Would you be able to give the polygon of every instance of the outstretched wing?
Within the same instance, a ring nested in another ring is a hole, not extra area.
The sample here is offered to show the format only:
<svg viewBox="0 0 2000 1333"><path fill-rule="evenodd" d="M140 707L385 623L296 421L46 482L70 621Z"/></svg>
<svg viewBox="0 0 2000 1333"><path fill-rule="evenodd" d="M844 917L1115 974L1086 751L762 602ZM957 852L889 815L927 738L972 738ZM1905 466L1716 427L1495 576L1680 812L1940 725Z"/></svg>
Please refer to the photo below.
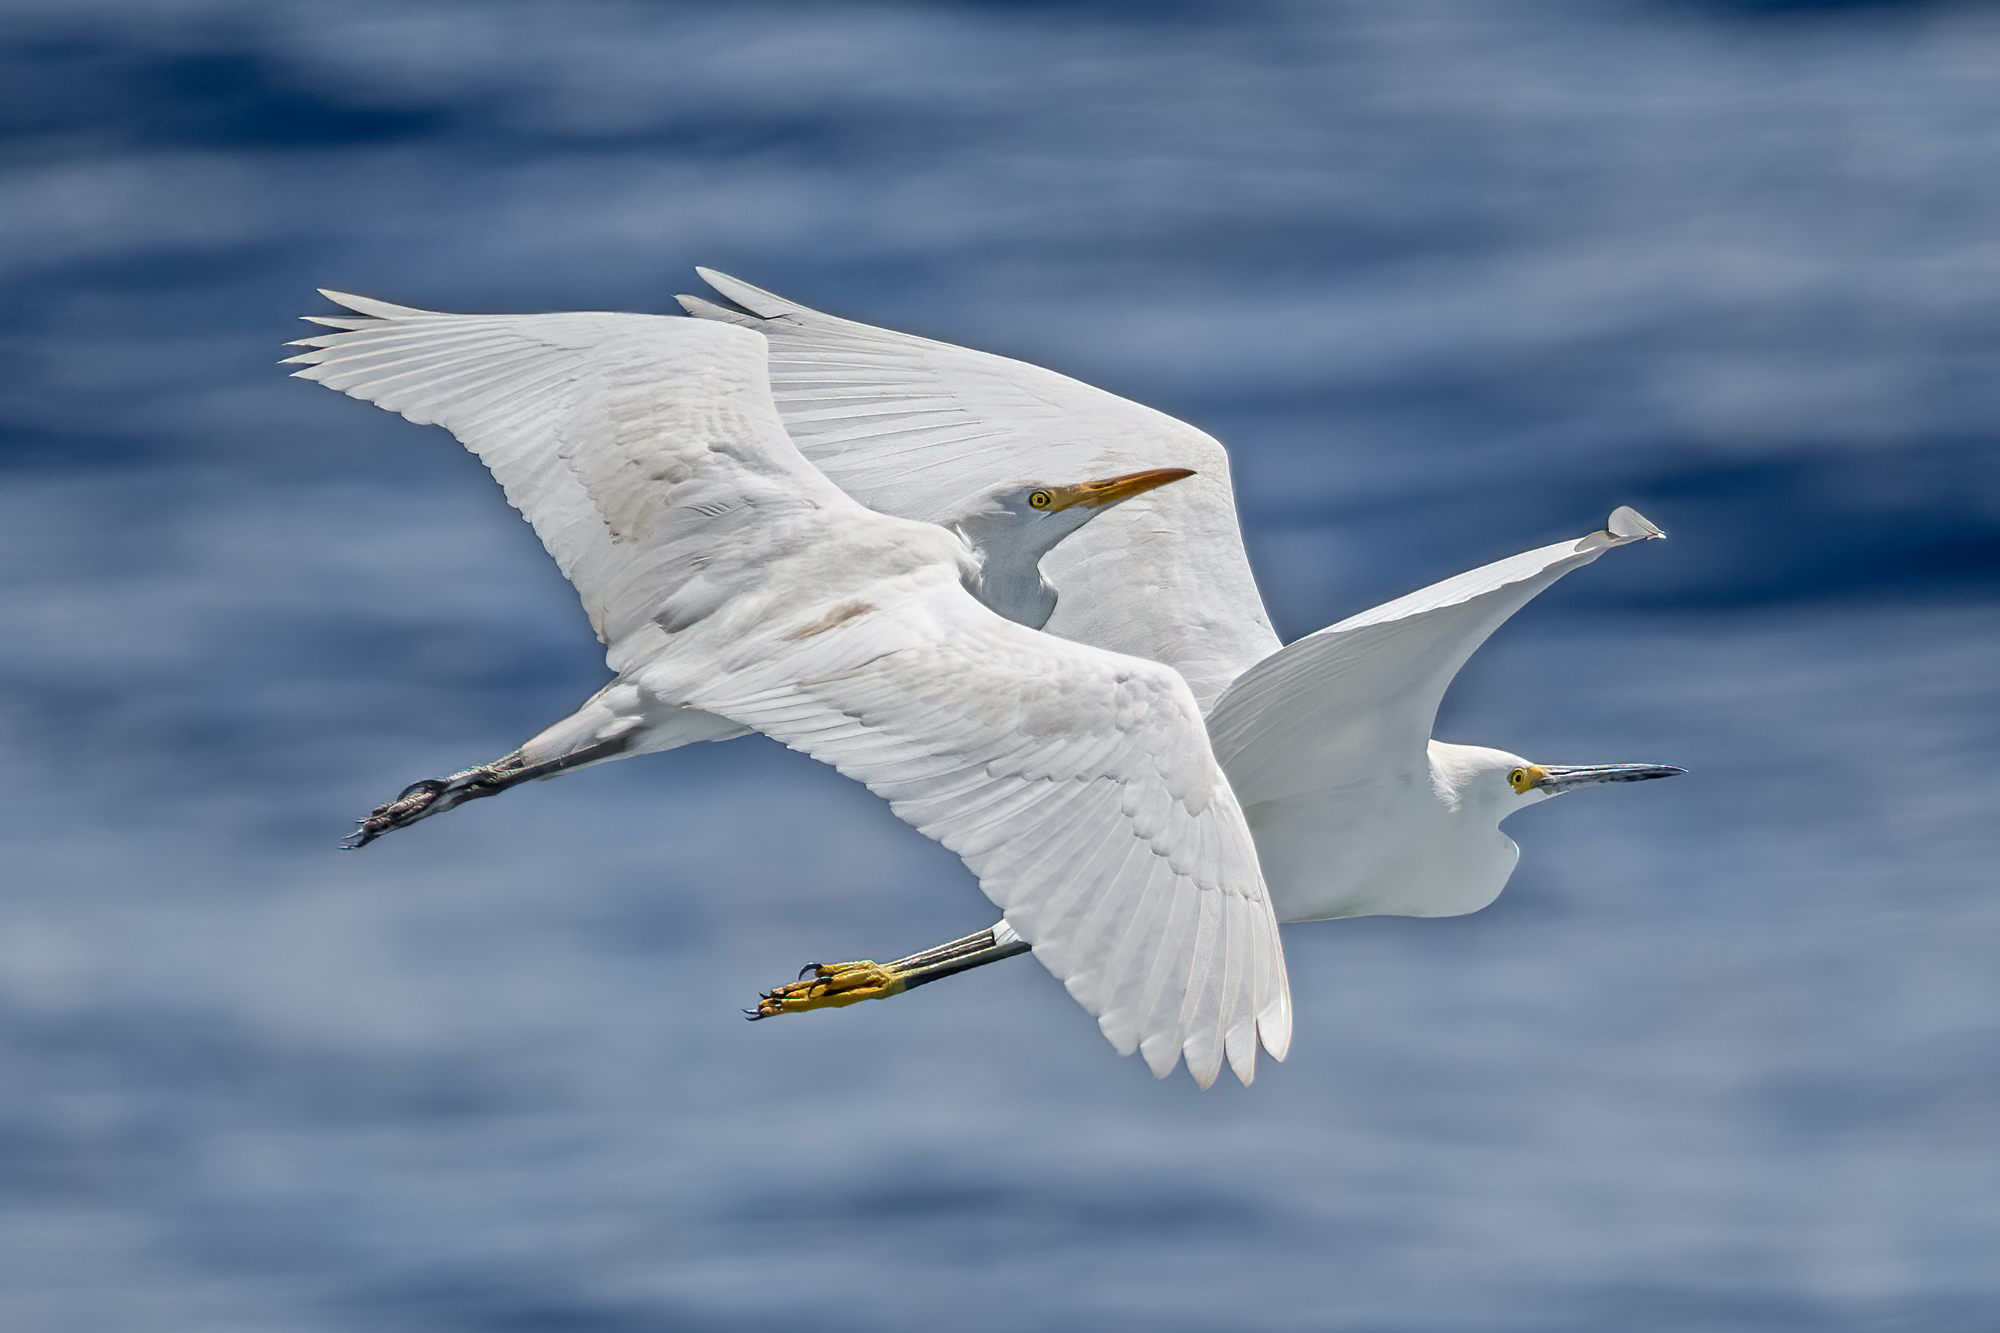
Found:
<svg viewBox="0 0 2000 1333"><path fill-rule="evenodd" d="M1229 688L1208 716L1216 754L1243 804L1252 805L1352 782L1363 764L1370 782L1385 780L1384 756L1395 756L1413 774L1425 764L1425 750L1443 694L1468 657L1498 626L1554 581L1616 546L1665 535L1629 506L1612 513L1606 530L1510 557L1440 582L1301 638L1256 665Z"/></svg>
<svg viewBox="0 0 2000 1333"><path fill-rule="evenodd" d="M1184 1052L1191 1075L1206 1088L1226 1057L1244 1083L1251 1081L1258 1042L1282 1059L1290 1038L1290 1002L1277 926L1241 809L1213 757L1193 695L1172 669L1034 632L992 614L941 571L871 593L868 607L823 628L818 621L754 649L687 694L688 703L752 727L834 766L887 799L898 816L959 854L1034 953L1088 1011L1121 1054L1139 1050L1157 1075L1165 1077Z"/></svg>
<svg viewBox="0 0 2000 1333"><path fill-rule="evenodd" d="M784 424L805 455L847 492L878 511L931 522L953 519L978 494L1008 481L1066 481L1164 467L1189 467L1198 475L1103 513L1044 559L1043 568L1060 599L1046 632L1174 666L1206 709L1237 674L1279 647L1250 572L1239 532L1226 452L1212 437L1169 416L1034 365L831 317L709 269L699 271L732 305L680 296L690 315L756 329L770 339L772 387Z"/></svg>
<svg viewBox="0 0 2000 1333"><path fill-rule="evenodd" d="M308 340L301 374L419 421L443 424L487 463L578 589L617 669L668 702L712 711L829 762L889 798L900 816L962 855L988 894L1123 1053L1138 1049L1162 1076L1183 1056L1205 1087L1226 1057L1248 1082L1258 1041L1281 1057L1289 1038L1289 1001L1276 926L1242 814L1213 757L1194 697L1171 669L1037 633L997 617L965 592L943 531L868 511L817 472L788 440L769 397L764 339L721 323L632 315L455 316L340 296L362 318L321 320L347 331ZM854 571L840 552L897 551L878 576Z"/></svg>
<svg viewBox="0 0 2000 1333"><path fill-rule="evenodd" d="M326 293L362 318L312 317L345 332L304 339L297 374L423 423L443 425L486 464L576 588L616 671L644 651L657 617L679 618L725 599L733 584L753 577L757 557L788 514L858 506L799 455L771 405L764 340L739 329L676 317L587 312L532 315L456 315L418 310L354 296Z"/></svg>

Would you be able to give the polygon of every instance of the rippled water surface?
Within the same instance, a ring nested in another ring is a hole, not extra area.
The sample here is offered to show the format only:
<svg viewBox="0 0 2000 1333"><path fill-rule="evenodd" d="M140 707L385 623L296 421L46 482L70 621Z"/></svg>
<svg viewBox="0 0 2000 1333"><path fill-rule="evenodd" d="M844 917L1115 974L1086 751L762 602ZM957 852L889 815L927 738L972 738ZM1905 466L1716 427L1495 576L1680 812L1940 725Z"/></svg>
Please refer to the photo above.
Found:
<svg viewBox="0 0 2000 1333"><path fill-rule="evenodd" d="M2000 23L1986 5L1373 0L1339 4L775 4L15 0L0 17L0 746L0 1323L34 1333L1008 1329L1388 1333L1984 1331L2000 1301L2000 890L1995 890L2000 558ZM1674 761L1693 778L1585 794L1512 821L1523 864L1496 907L1455 921L1369 920L1288 927L1299 1037L1251 1090L1153 1081L1029 962L985 970L892 1003L749 1028L735 1009L809 957L891 956L988 923L963 869L838 775L760 740L696 747L538 784L349 856L332 849L351 818L407 781L500 754L599 685L605 673L572 594L478 467L443 436L294 380L270 364L323 285L441 309L668 309L701 262L831 311L1047 363L1197 422L1231 444L1252 560L1287 637L1488 559L1585 531L1632 502L1674 534L1581 570L1508 625L1459 680L1439 733L1559 762Z"/></svg>

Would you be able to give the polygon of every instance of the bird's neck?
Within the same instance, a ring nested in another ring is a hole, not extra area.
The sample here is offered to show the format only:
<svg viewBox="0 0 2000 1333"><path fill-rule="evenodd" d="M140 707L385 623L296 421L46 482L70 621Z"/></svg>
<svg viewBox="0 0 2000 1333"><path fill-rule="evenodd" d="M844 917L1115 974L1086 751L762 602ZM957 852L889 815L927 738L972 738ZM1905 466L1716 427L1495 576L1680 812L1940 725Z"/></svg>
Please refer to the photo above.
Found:
<svg viewBox="0 0 2000 1333"><path fill-rule="evenodd" d="M1001 616L1033 629L1041 629L1052 615L1058 598L1042 576L1038 565L1044 552L1028 548L1005 531L996 534L984 515L975 514L944 525L968 546L972 559L964 577L965 586L981 602Z"/></svg>
<svg viewBox="0 0 2000 1333"><path fill-rule="evenodd" d="M1001 616L1033 629L1041 629L1053 614L1057 600L1055 592L1041 575L1038 556L1001 558L986 550L980 550L981 559L977 581L970 589L980 601Z"/></svg>

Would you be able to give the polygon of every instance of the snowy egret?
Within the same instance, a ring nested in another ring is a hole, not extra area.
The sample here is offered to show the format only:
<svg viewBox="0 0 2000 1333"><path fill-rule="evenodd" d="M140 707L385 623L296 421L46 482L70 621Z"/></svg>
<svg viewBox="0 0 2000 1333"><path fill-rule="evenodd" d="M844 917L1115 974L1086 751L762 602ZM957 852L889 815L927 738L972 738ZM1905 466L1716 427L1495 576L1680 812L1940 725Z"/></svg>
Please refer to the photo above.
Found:
<svg viewBox="0 0 2000 1333"><path fill-rule="evenodd" d="M978 488L957 529L875 513L850 498L803 458L785 432L771 395L765 338L697 320L630 315L454 316L339 295L360 317L319 320L347 331L305 340L302 376L451 432L486 463L578 591L618 677L594 702L632 737L680 729L762 732L867 784L904 820L959 854L1008 922L1006 946L1028 943L1123 1054L1138 1050L1162 1078L1182 1059L1205 1088L1225 1061L1249 1083L1259 1042L1279 1059L1289 1043L1290 1003L1276 924L1241 810L1213 757L1196 699L1172 668L1032 631L997 614L977 593L1030 615L1049 613L1033 556L1119 501L1188 474L1157 468L1096 481Z"/></svg>
<svg viewBox="0 0 2000 1333"><path fill-rule="evenodd" d="M1428 587L1301 638L1258 663L1231 684L1207 716L1211 740L1245 811L1282 921L1369 915L1449 916L1477 911L1497 897L1514 869L1519 850L1497 825L1523 808L1585 785L1676 776L1682 769L1653 764L1545 765L1495 749L1432 740L1436 711L1457 671L1499 625L1559 578L1616 547L1665 535L1630 507L1619 507L1604 530L1509 557Z"/></svg>
<svg viewBox="0 0 2000 1333"><path fill-rule="evenodd" d="M1448 579L1297 640L1252 667L1226 689L1206 718L1215 752L1244 809L1278 918L1287 922L1367 915L1449 916L1476 911L1496 899L1515 868L1519 848L1498 826L1521 809L1583 786L1675 776L1682 768L1651 764L1547 765L1499 750L1431 740L1436 711L1453 676L1491 632L1552 582L1614 547L1664 535L1634 510L1621 506L1601 531L1508 558ZM884 997L937 978L1011 956L1007 921L996 927L892 962L813 964L809 977L777 987L759 1000L760 1018Z"/></svg>

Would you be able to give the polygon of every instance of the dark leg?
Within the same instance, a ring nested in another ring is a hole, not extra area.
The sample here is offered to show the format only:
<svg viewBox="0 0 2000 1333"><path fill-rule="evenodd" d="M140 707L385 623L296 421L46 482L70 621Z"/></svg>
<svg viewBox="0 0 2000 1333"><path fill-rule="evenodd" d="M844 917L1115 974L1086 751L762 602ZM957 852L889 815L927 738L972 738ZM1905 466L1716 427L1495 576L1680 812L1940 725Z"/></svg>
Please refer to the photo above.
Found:
<svg viewBox="0 0 2000 1333"><path fill-rule="evenodd" d="M474 799L495 795L524 781L551 776L571 768L615 756L626 748L630 738L623 737L583 747L545 762L530 764L519 750L499 760L440 779L425 779L409 786L392 801L376 807L342 846L356 850L387 832L401 828Z"/></svg>

